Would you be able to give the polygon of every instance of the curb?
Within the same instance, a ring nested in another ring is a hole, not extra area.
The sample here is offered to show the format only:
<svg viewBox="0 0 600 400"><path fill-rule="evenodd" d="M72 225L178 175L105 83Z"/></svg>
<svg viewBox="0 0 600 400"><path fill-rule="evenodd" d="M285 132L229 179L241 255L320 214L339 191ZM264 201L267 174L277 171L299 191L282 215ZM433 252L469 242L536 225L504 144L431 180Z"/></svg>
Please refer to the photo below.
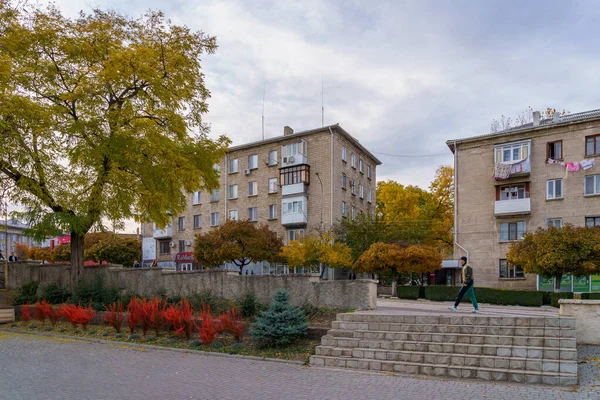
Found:
<svg viewBox="0 0 600 400"><path fill-rule="evenodd" d="M224 358L241 359L256 361L262 361L298 365L305 365L305 362L296 360L287 360L271 358L263 358L255 356L251 356L235 354L231 354L198 350L175 348L146 344L133 343L129 342L108 340L93 338L88 338L51 333L25 331L14 329L0 328L1 332L13 333L30 335L52 337L70 339L95 343L106 344L121 344L133 347L156 350L169 351L208 356L212 356Z"/></svg>

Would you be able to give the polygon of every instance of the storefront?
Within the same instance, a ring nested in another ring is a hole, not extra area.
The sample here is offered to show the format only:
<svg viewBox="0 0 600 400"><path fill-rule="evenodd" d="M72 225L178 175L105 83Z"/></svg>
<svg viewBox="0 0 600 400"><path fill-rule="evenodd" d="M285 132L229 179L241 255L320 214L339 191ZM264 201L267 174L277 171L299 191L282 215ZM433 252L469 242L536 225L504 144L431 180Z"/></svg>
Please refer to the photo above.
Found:
<svg viewBox="0 0 600 400"><path fill-rule="evenodd" d="M176 271L192 271L201 270L200 266L194 258L193 252L179 252L181 253L176 253L175 257Z"/></svg>
<svg viewBox="0 0 600 400"><path fill-rule="evenodd" d="M586 276L574 277L569 274L562 276L560 288L560 292L573 292L577 293L592 292L600 292L600 275ZM554 291L554 278L544 278L538 275L537 280L537 289L543 291Z"/></svg>

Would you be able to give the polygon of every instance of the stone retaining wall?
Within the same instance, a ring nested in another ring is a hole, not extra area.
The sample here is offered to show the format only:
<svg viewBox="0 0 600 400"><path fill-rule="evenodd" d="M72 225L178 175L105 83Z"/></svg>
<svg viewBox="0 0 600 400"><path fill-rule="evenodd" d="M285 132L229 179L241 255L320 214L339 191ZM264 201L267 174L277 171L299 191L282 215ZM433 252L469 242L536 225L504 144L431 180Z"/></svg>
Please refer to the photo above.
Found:
<svg viewBox="0 0 600 400"><path fill-rule="evenodd" d="M585 345L600 345L600 300L595 300L559 299L560 308L559 315L564 316L574 317L576 321L577 343Z"/></svg>

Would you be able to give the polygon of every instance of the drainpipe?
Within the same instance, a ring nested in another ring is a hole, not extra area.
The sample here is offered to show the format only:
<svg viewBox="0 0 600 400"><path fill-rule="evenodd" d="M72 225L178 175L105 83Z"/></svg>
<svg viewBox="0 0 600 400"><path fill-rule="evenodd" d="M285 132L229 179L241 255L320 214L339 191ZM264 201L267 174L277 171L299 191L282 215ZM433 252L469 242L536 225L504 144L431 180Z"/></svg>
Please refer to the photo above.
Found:
<svg viewBox="0 0 600 400"><path fill-rule="evenodd" d="M330 230L333 226L333 191L334 177L333 179L334 171L334 135L331 127L329 127L330 135ZM331 278L333 281L333 273Z"/></svg>
<svg viewBox="0 0 600 400"><path fill-rule="evenodd" d="M454 140L454 244L466 253L467 259L469 259L469 252L463 247L459 244L457 239L458 237L458 233L457 229L458 225L457 216L458 212L457 207L457 188L458 184L457 177L457 155L458 151L457 147L456 140Z"/></svg>

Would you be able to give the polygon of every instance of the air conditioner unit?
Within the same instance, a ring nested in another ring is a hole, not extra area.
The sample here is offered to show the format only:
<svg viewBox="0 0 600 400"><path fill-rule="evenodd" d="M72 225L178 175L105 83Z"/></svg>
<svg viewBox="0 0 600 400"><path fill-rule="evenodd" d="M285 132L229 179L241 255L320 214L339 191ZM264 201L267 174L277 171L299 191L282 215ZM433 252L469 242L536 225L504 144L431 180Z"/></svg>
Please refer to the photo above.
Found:
<svg viewBox="0 0 600 400"><path fill-rule="evenodd" d="M283 157L283 162L284 164L288 162L288 157Z"/></svg>
<svg viewBox="0 0 600 400"><path fill-rule="evenodd" d="M187 240L185 242L186 247L187 246L191 246L191 241Z"/></svg>
<svg viewBox="0 0 600 400"><path fill-rule="evenodd" d="M170 242L169 245L171 247L175 247L175 243L174 242Z"/></svg>
<svg viewBox="0 0 600 400"><path fill-rule="evenodd" d="M244 169L243 171L244 175L250 175L251 171L250 169Z"/></svg>

